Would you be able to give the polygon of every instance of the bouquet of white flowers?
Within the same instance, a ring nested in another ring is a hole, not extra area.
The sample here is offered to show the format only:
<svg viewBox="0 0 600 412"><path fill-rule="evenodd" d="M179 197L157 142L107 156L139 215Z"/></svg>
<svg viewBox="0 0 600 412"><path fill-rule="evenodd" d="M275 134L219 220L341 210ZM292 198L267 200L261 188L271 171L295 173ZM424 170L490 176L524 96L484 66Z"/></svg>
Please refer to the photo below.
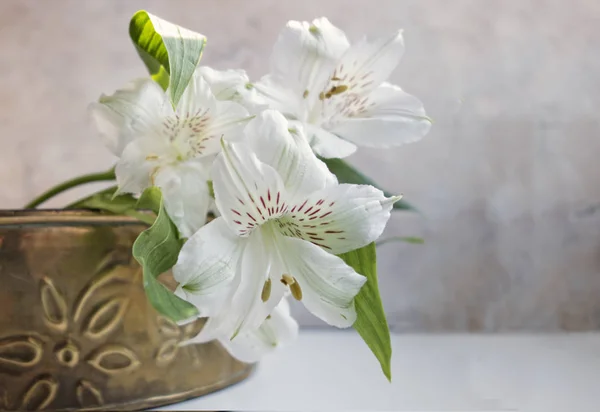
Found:
<svg viewBox="0 0 600 412"><path fill-rule="evenodd" d="M110 213L134 216L151 225L135 242L132 253L142 266L147 298L159 312L180 323L201 317L209 319L192 343L217 339L237 358L250 363L296 337L298 328L285 299L301 301L311 313L338 329L354 326L377 357L386 376L390 378L390 337L377 286L375 240L381 235L393 209L407 209L400 197L386 194L342 159L362 146L384 148L418 140L428 132L431 124L419 100L385 81L400 61L404 46L400 30L386 38L350 43L343 32L323 17L310 22L289 21L274 46L269 73L252 83L243 70L216 70L199 64L206 42L205 37L140 10L130 21L130 36L150 74L91 104L91 115L108 148L119 158L114 168L107 172L80 177L49 191L28 205L32 208L63 189L91 181L116 180L116 186L83 199L69 207L97 209ZM170 269L178 288L169 290L157 277Z"/></svg>

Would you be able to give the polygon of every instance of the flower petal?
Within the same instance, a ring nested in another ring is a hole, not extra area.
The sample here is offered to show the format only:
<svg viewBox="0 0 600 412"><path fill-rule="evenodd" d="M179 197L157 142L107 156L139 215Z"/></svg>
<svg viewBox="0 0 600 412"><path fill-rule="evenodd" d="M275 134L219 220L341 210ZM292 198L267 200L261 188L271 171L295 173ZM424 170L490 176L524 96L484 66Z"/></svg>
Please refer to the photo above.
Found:
<svg viewBox="0 0 600 412"><path fill-rule="evenodd" d="M203 227L187 240L180 252L177 263L173 269L174 279L179 283L177 294L197 307L201 317L213 316L219 313L223 305L227 303L227 297L230 293L233 286L232 282L238 269L245 243L244 239L240 239L231 232L223 218L217 218Z"/></svg>
<svg viewBox="0 0 600 412"><path fill-rule="evenodd" d="M271 257L260 231L255 231L246 243L236 277L226 300L228 304L217 314L209 319L200 333L193 341L198 342L204 342L218 338L233 340L238 335L256 331L273 309L283 297L285 289L281 284L273 284L269 295L265 302L262 298L262 292L270 270L271 262Z"/></svg>
<svg viewBox="0 0 600 412"><path fill-rule="evenodd" d="M165 114L173 113L166 94L155 82L148 78L140 78L132 82L122 89L118 90L111 96L102 95L98 102L91 104L89 108L90 115L106 145L115 155L120 156L125 147L136 137L160 133L161 119Z"/></svg>
<svg viewBox="0 0 600 412"><path fill-rule="evenodd" d="M209 85L212 92L217 100L234 100L240 87L245 87L246 84L249 83L249 79L245 71L240 69L236 70L235 69L223 70L216 70L207 66L200 66L197 71Z"/></svg>
<svg viewBox="0 0 600 412"><path fill-rule="evenodd" d="M325 251L321 248L303 240L284 236L278 236L277 243L289 275L294 277L302 292L301 301L310 312L331 325L342 328L351 326L356 319L354 299L366 281L365 277L357 273L340 258Z"/></svg>
<svg viewBox="0 0 600 412"><path fill-rule="evenodd" d="M141 193L144 189L153 185L154 176L159 167L159 157L168 154L172 149L166 138L155 136L150 137L142 137L134 140L127 145L123 151L122 155L116 165L115 172L119 188L119 192L136 193Z"/></svg>
<svg viewBox="0 0 600 412"><path fill-rule="evenodd" d="M216 105L215 116L209 126L208 132L213 138L208 142L209 146L214 145L215 149L213 149L212 153L220 152L220 138L222 137L230 141L235 141L243 139L243 131L248 122L251 120L250 114L246 108L240 104L232 101L218 101Z"/></svg>
<svg viewBox="0 0 600 412"><path fill-rule="evenodd" d="M273 168L259 161L254 153L250 151L248 145L238 144L232 144L222 140L223 151L214 162L212 171L215 200L218 208L223 218L234 232L241 236L248 236L256 228L270 218L281 216L285 208L287 197L281 178Z"/></svg>
<svg viewBox="0 0 600 412"><path fill-rule="evenodd" d="M294 341L297 337L299 328L298 324L290 314L289 304L286 299L282 299L278 306L276 306L271 314L256 331L240 334L233 340L226 338L220 340L221 344L225 347L232 356L243 362L252 363L259 361L265 355Z"/></svg>
<svg viewBox="0 0 600 412"><path fill-rule="evenodd" d="M287 78L268 74L264 76L257 82L251 85L257 93L256 96L259 100L254 100L253 103L258 104L266 104L269 108L277 110L290 118L295 118L301 115L304 107L304 104L287 82Z"/></svg>
<svg viewBox="0 0 600 412"><path fill-rule="evenodd" d="M337 178L327 169L326 165L314 155L303 132L301 125L297 123L289 123L282 114L274 110L268 110L261 113L246 126L246 141L257 156L259 160L274 168L281 177L287 192L289 201L304 196L328 186L337 184Z"/></svg>
<svg viewBox="0 0 600 412"><path fill-rule="evenodd" d="M176 112L181 116L192 116L198 113L207 111L210 113L214 113L216 106L216 99L211 90L207 82L203 78L197 70L190 80L177 105Z"/></svg>
<svg viewBox="0 0 600 412"><path fill-rule="evenodd" d="M205 224L210 200L210 196L207 182L208 178L208 170L198 162L189 161L184 163L175 165L161 169L155 176L155 185L161 187L166 210L169 216L178 229L182 237L188 238Z"/></svg>
<svg viewBox="0 0 600 412"><path fill-rule="evenodd" d="M334 86L346 86L348 91L335 95L340 96L357 95L361 96L370 92L386 81L397 66L404 52L404 44L401 30L386 38L381 38L371 41L364 38L351 46L338 62L329 83L323 91L326 92Z"/></svg>
<svg viewBox="0 0 600 412"><path fill-rule="evenodd" d="M337 61L350 45L343 32L334 26L325 18L315 19L312 23L306 22L290 21L282 31L275 45L271 58L271 74L264 77L254 85L269 107L279 110L287 116L293 118L304 118L307 114L307 110L317 101L320 91L326 83Z"/></svg>
<svg viewBox="0 0 600 412"><path fill-rule="evenodd" d="M224 137L232 140L239 139L243 128L250 118L246 108L236 102L217 100L212 92L208 82L201 75L202 71L197 70L182 97L178 106L177 111L180 116L195 117L203 120L197 120L196 126L199 130L206 129L199 133L192 127L192 131L199 134L202 148L200 156L214 155L220 151L220 139Z"/></svg>
<svg viewBox="0 0 600 412"><path fill-rule="evenodd" d="M390 212L395 201L400 198L386 198L382 191L371 186L363 185L340 184L314 193L292 206L286 216L281 219L280 232L285 235L300 238L319 246L334 254L344 253L364 246L376 240L382 233L390 217Z"/></svg>
<svg viewBox="0 0 600 412"><path fill-rule="evenodd" d="M286 79L286 83L294 92L297 99L302 99L306 90L313 95L306 96L312 99L318 98L316 91L320 89L330 74L336 62L348 48L349 44L344 33L330 23L325 17L313 20L312 24L308 22L289 21L280 34L273 51L271 61L271 73L277 77Z"/></svg>
<svg viewBox="0 0 600 412"><path fill-rule="evenodd" d="M404 92L400 87L385 83L372 92L367 99L372 103L368 109L357 117L348 118L337 125L332 132L361 146L382 148L394 146L417 141L430 131L431 122L425 113L422 103L415 97Z"/></svg>
<svg viewBox="0 0 600 412"><path fill-rule="evenodd" d="M355 144L344 140L333 134L317 126L309 124L304 124L307 137L314 152L324 158L343 158L349 156L355 152L357 148Z"/></svg>
<svg viewBox="0 0 600 412"><path fill-rule="evenodd" d="M250 82L248 77L245 71L240 69L236 70L233 69L221 71L213 69L207 66L200 66L197 70L207 82L216 98L221 101L229 100L240 104L246 108L250 113L256 114L268 108L268 103L263 96L261 96Z"/></svg>

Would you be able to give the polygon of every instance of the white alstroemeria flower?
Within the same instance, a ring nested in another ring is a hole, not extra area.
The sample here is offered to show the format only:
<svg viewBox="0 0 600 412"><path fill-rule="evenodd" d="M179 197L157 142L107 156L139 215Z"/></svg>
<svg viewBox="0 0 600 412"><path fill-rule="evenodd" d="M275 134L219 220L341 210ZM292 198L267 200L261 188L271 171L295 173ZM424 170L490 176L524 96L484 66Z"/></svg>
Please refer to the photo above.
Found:
<svg viewBox="0 0 600 412"><path fill-rule="evenodd" d="M227 349L230 354L240 361L248 363L253 363L258 361L264 356L272 352L289 344L297 338L299 327L297 323L290 313L289 302L284 298L273 310L257 330L251 332L241 333L231 341L229 336L224 336L217 340ZM198 343L194 338L184 343L184 345ZM214 321L212 318L207 320L207 324Z"/></svg>
<svg viewBox="0 0 600 412"><path fill-rule="evenodd" d="M134 82L126 89L120 90L111 96L102 96L98 103L92 105L91 110L94 119L109 148L120 158L116 167L116 175L120 192L140 193L149 186L156 185L162 189L166 210L183 237L189 237L204 224L210 198L207 184L210 166L216 154L221 150L220 141L222 137L226 139L238 135L249 118L249 113L244 107L234 102L217 100L201 76L197 71L175 109L171 106L167 92L150 79L141 79Z"/></svg>
<svg viewBox="0 0 600 412"><path fill-rule="evenodd" d="M244 140L233 144L223 141L223 151L215 161L212 172L216 203L221 215L194 234L183 247L173 271L175 279L180 283L176 293L197 306L200 316L212 318L197 338L203 341L226 336L232 339L238 335L256 330L288 291L311 312L331 325L344 328L352 325L356 318L354 298L366 280L336 255L365 246L379 237L389 218L392 205L398 198L386 198L381 191L370 186L337 184L335 178L312 152L301 130L288 130L288 123L280 113L268 109L247 124Z"/></svg>
<svg viewBox="0 0 600 412"><path fill-rule="evenodd" d="M290 21L281 33L275 45L271 59L271 72L255 84L255 88L268 102L270 107L284 113L288 118L302 123L314 152L326 158L348 156L356 150L356 146L383 147L395 146L418 140L430 130L430 121L426 116L421 102L398 87L385 82L398 64L405 48L401 32L394 33L391 37L369 41L364 39L351 46L344 33L325 18L319 18L310 23L306 22Z"/></svg>

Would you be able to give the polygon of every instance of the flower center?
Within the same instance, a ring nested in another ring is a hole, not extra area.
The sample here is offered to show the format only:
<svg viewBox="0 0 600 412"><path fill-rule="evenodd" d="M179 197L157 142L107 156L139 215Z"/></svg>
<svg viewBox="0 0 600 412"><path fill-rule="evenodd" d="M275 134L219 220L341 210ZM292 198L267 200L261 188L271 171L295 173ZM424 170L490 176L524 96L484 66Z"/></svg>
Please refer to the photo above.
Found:
<svg viewBox="0 0 600 412"><path fill-rule="evenodd" d="M318 94L318 100L314 100L308 110L307 122L312 124L319 125L327 129L331 129L337 124L345 118L356 117L366 114L368 108L374 104L369 101L368 94L374 84L373 73L370 71L360 75L352 74L341 63L333 72L323 88ZM305 99L310 94L305 91L303 95Z"/></svg>
<svg viewBox="0 0 600 412"><path fill-rule="evenodd" d="M249 192L245 200L238 198L241 208L231 208L233 223L239 227L238 234L242 236L247 236L256 228L261 226L268 222L273 222L278 221L281 216L287 211L287 206L282 197L280 192L271 193L268 189L265 194L256 194L253 196Z"/></svg>
<svg viewBox="0 0 600 412"><path fill-rule="evenodd" d="M69 341L65 343L59 344L55 349L55 355L58 362L62 365L71 368L77 365L79 361L80 355L79 349L76 345Z"/></svg>
<svg viewBox="0 0 600 412"><path fill-rule="evenodd" d="M206 151L208 142L216 137L207 133L211 118L209 109L204 109L193 113L188 112L183 115L175 114L174 116L166 118L163 122L163 131L177 152L177 160L179 161L188 159L201 154Z"/></svg>

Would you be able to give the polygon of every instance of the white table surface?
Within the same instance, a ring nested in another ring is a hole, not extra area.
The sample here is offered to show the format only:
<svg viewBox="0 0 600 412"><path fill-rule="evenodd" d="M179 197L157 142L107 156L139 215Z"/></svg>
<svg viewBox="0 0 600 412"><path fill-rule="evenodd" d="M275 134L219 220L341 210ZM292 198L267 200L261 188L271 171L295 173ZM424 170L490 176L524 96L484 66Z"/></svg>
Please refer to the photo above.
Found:
<svg viewBox="0 0 600 412"><path fill-rule="evenodd" d="M380 371L377 362L356 333L324 330L302 330L297 343L264 359L250 378L230 388L192 400L162 408L167 410L294 411L388 411L495 411L502 410L537 411L600 411L600 333L543 335L393 335L392 383L388 383Z"/></svg>

